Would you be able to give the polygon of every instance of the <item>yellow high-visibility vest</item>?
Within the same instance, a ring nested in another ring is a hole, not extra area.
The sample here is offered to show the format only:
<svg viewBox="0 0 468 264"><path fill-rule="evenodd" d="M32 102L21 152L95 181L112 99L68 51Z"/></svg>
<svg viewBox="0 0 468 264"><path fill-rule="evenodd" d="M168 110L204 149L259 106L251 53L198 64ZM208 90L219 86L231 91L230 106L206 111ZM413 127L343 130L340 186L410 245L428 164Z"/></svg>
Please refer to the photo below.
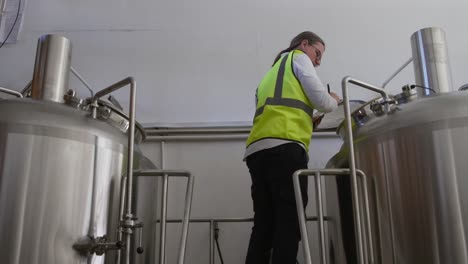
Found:
<svg viewBox="0 0 468 264"><path fill-rule="evenodd" d="M300 83L294 73L292 64L294 56L304 53L299 50L294 50L276 62L262 80L257 90L257 102L256 111L251 132L247 140L247 146L259 140L267 138L273 138L290 140L300 142L308 149L312 134L313 124L312 122L313 106L304 92Z"/></svg>

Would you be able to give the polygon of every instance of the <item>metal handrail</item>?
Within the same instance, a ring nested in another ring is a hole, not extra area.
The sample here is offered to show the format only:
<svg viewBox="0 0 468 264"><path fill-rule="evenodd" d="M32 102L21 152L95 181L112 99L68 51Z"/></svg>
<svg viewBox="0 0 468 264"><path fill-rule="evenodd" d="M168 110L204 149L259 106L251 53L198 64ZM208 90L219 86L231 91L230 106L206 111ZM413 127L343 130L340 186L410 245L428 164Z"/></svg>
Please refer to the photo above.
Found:
<svg viewBox="0 0 468 264"><path fill-rule="evenodd" d="M210 233L210 259L209 264L214 264L215 255L214 246L215 248L214 233L214 229L217 223L221 223L222 222L226 223L245 222L253 222L254 218L197 218L195 219L190 219L189 222L196 223L209 223ZM166 222L169 223L179 223L183 221L180 219L167 219ZM307 216L306 221L317 221L318 217L308 217ZM330 220L332 219L326 216L322 218L326 221ZM156 220L156 222L160 222L160 220Z"/></svg>
<svg viewBox="0 0 468 264"><path fill-rule="evenodd" d="M319 231L319 237L320 257L323 264L327 263L326 255L323 218L323 208L320 177L322 176L351 175L351 169L304 169L294 172L293 177L293 183L300 228L303 248L306 264L312 264L311 256L309 247L309 243L305 221L305 216L301 192L299 182L299 176L315 176L316 198L318 211ZM363 251L362 224L360 216L358 188L357 185L352 185L352 192L354 208L354 214L358 256L358 263L367 263L367 257L365 260ZM364 201L366 223L365 226L367 230L367 242L369 247L369 251L367 254L373 264L374 262L372 242L373 243L370 227L370 213L368 198L367 181L365 180L366 176L361 170L356 170L357 174L363 178L362 188L364 189Z"/></svg>
<svg viewBox="0 0 468 264"><path fill-rule="evenodd" d="M23 98L23 95L21 93L14 90L9 89L1 87L0 88L0 92L2 92L8 94L13 95L20 98Z"/></svg>
<svg viewBox="0 0 468 264"><path fill-rule="evenodd" d="M124 217L124 223L119 223L119 228L124 227L120 230L125 234L125 248L126 252L125 259L126 264L130 264L130 248L132 229L135 228L135 221L136 217L132 215L132 203L133 181L133 166L134 146L135 124L135 114L136 92L136 82L133 77L128 77L120 81L111 85L96 93L91 99L93 108L92 111L92 117L97 119L97 112L98 100L105 95L128 85L130 85L129 127L127 161L127 177L126 192L121 195L126 195L126 213Z"/></svg>
<svg viewBox="0 0 468 264"><path fill-rule="evenodd" d="M351 180L353 195L358 196L353 192L357 192L357 188L356 165L354 149L354 140L350 107L349 105L348 86L348 82L361 87L378 93L382 96L385 107L385 114L389 114L389 95L384 89L365 82L361 81L349 76L345 76L342 81L342 87L344 107L345 120L346 126L345 132L346 138L346 143L348 148L349 154L349 164ZM357 201L353 203L353 207L355 214L355 228L357 232L358 240L362 241L361 233L359 205ZM363 258L363 251L362 246L358 250L358 260ZM371 251L371 255L373 254Z"/></svg>
<svg viewBox="0 0 468 264"><path fill-rule="evenodd" d="M169 176L178 177L187 177L188 179L186 192L186 196L183 221L182 232L179 254L178 259L178 264L184 264L185 258L186 247L188 235L189 223L192 201L193 196L194 180L194 176L190 172L181 170L146 170L142 171L134 171L133 173L135 177L154 177L163 176L163 202L161 210L162 217L161 224L160 253L159 264L165 264L166 224L167 207L168 185L168 180Z"/></svg>

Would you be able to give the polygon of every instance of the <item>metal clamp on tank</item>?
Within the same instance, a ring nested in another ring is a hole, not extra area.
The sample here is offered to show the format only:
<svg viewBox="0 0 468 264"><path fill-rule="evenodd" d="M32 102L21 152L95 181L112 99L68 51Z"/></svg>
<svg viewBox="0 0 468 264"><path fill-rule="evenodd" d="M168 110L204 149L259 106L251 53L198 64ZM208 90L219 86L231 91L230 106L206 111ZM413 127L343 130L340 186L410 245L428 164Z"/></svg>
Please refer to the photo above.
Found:
<svg viewBox="0 0 468 264"><path fill-rule="evenodd" d="M124 245L123 243L119 241L115 242L107 242L107 235L103 235L105 236L93 238L95 237L90 237L84 241L78 242L73 245L73 249L74 249L80 253L82 255L86 255L84 256L95 254L100 256L101 255L105 254L107 251L112 250L118 250L122 249Z"/></svg>
<svg viewBox="0 0 468 264"><path fill-rule="evenodd" d="M65 95L64 96L65 103L68 105L78 109L84 109L84 108L83 104L84 100L76 96L76 92L73 89L69 89Z"/></svg>
<svg viewBox="0 0 468 264"><path fill-rule="evenodd" d="M402 93L395 95L395 99L398 103L399 104L409 103L409 102L413 101L418 98L417 91L414 90L414 84L413 86L409 85L406 85L402 87Z"/></svg>
<svg viewBox="0 0 468 264"><path fill-rule="evenodd" d="M370 109L374 114L376 117L381 116L385 114L386 113L385 111L386 107L388 107L387 114L389 114L393 113L394 108L389 107L392 105L396 105L397 103L398 102L394 99L388 99L386 100L382 98L379 98L370 103Z"/></svg>

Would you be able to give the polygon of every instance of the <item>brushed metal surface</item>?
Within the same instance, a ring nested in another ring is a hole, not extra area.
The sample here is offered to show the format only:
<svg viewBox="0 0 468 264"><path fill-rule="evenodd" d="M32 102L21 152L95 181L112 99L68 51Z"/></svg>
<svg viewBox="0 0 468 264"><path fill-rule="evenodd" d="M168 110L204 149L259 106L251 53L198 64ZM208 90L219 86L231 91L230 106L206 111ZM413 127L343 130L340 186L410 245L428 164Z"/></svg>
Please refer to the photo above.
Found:
<svg viewBox="0 0 468 264"><path fill-rule="evenodd" d="M371 192L372 224L375 246L378 250L377 263L397 263L401 264L424 263L434 264L451 263L457 264L468 263L466 239L468 218L468 193L463 190L468 184L468 163L466 159L468 144L468 92L453 92L423 98L404 105L399 105L397 110L388 116L372 117L362 127L356 126L354 137L357 168L363 170L371 179L369 188L375 191ZM349 220L341 218L336 199L328 199L327 205L332 218L337 219L336 225ZM335 167L346 166L347 149L343 149L330 161L328 166ZM343 251L343 244L335 241L342 238L342 230L333 231L330 240L336 245L335 249ZM336 186L329 182L327 186L327 194L336 196ZM338 263L347 263L343 252L336 252Z"/></svg>
<svg viewBox="0 0 468 264"><path fill-rule="evenodd" d="M411 42L413 62L414 71L416 84L433 90L438 93L450 92L453 90L452 85L452 79L445 32L440 28L432 27L422 29L414 33L411 37ZM431 90L418 87L417 92L419 97L427 96L433 93Z"/></svg>
<svg viewBox="0 0 468 264"><path fill-rule="evenodd" d="M64 96L68 88L71 59L71 44L70 40L62 36L54 35L44 35L39 38L37 48L32 84L31 98L64 103Z"/></svg>
<svg viewBox="0 0 468 264"><path fill-rule="evenodd" d="M125 163L127 136L105 123L87 118L87 113L55 103L26 100L0 100L0 112L9 114L0 116L0 227L0 258L2 263L16 264L73 263L113 263L114 253L106 254L106 257L93 255L88 257L79 256L71 247L74 243L89 236L100 236L107 235L109 239L115 241L117 227L120 184L120 178L125 169Z"/></svg>

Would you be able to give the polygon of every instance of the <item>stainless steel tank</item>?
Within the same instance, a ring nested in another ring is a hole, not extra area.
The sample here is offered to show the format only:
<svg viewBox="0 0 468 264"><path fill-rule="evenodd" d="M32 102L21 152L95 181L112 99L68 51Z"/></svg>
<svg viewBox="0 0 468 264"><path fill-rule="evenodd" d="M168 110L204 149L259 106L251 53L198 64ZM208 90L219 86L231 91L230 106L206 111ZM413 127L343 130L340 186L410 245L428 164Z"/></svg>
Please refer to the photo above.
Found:
<svg viewBox="0 0 468 264"><path fill-rule="evenodd" d="M336 130L346 141L341 150L328 162L327 167L353 167L353 158L357 169L365 172L368 178L371 214L370 229L362 228L365 245L364 263L403 264L423 263L436 264L449 263L457 264L468 263L468 254L467 250L468 196L463 189L468 183L468 165L464 156L468 148L468 95L467 91L451 92L451 80L443 31L436 28L429 28L416 32L411 38L417 85L403 87L403 93L396 96L389 96L381 89L374 87L372 89L383 94L384 98L372 100L351 114L350 130L344 121ZM350 199L350 183L348 179L330 180L326 183L328 215L332 220L333 229L329 232L330 258L332 263L356 263L356 255L353 210ZM343 97L347 96L346 80L352 80L347 77L343 81ZM350 145L347 138L351 129L353 137ZM356 81L350 82L366 88L367 84L363 85ZM411 89L418 89L419 99ZM354 156L350 155L350 149L354 149ZM371 239L367 239L370 231Z"/></svg>
<svg viewBox="0 0 468 264"><path fill-rule="evenodd" d="M356 128L354 137L357 168L362 170L371 178L372 228L372 232L377 250L376 263L468 263L466 243L468 214L468 195L463 192L463 187L468 185L468 166L464 156L468 148L468 109L466 105L468 93L463 91L446 94L439 94L396 107L392 114L379 117L371 115L362 126ZM330 161L329 166L346 166L347 160L346 147ZM341 218L339 223L350 220Z"/></svg>
<svg viewBox="0 0 468 264"><path fill-rule="evenodd" d="M42 59L37 59L33 82L33 98L22 98L22 94L2 88L0 94L0 135L0 262L10 264L115 263L117 258L130 240L130 236L123 237L117 233L123 229L135 229L135 224L123 216L123 212L128 206L121 207L127 197L121 194L121 181L131 168L140 168L141 153L133 152L133 144L137 144L144 139L144 130L136 123L135 134L132 130L134 119L128 117L111 104L100 100L97 95L85 100L76 97L73 91L66 92L69 68L68 41L61 37L49 36L39 41L38 50L51 58L64 57L53 62ZM134 102L134 90L133 79L128 78L116 84L121 85L132 82L131 98ZM50 86L46 80L52 78L54 74L60 75L60 82ZM103 95L119 87L114 86L97 93ZM18 96L19 98L2 97L2 93ZM44 58L44 54L38 54L36 58ZM56 48L44 49L45 45ZM128 259L129 251L123 253ZM135 111L131 104L131 115Z"/></svg>
<svg viewBox="0 0 468 264"><path fill-rule="evenodd" d="M60 104L28 99L0 100L0 112L9 114L0 115L0 225L3 229L0 233L0 258L3 263L102 263L104 256L81 257L72 247L74 243L88 236L98 237L107 235L110 241L115 241L119 214L120 181L126 165L127 136L108 123L89 118L89 113Z"/></svg>

